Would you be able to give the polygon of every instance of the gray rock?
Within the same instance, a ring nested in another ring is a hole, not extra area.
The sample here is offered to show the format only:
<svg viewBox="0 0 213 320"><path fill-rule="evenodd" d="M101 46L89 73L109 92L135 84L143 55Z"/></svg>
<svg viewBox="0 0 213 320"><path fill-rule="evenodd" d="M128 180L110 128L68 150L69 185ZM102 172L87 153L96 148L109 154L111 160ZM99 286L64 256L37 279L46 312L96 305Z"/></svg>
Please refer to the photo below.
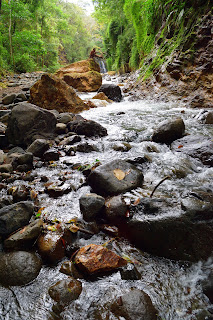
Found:
<svg viewBox="0 0 213 320"><path fill-rule="evenodd" d="M143 176L142 172L133 165L123 160L115 160L107 164L102 165L97 168L91 172L88 178L88 183L97 194L104 195L116 195L136 188L142 185L143 181Z"/></svg>
<svg viewBox="0 0 213 320"><path fill-rule="evenodd" d="M23 251L14 252L5 254L1 253L0 258L0 283L4 286L18 286L27 284L33 280L37 277L40 271L41 267L41 261L39 257L35 254Z"/></svg>
<svg viewBox="0 0 213 320"><path fill-rule="evenodd" d="M41 219L34 221L27 226L22 229L21 232L19 231L12 235L4 241L4 248L8 250L19 250L29 248L31 247L40 234L42 230L43 222Z"/></svg>
<svg viewBox="0 0 213 320"><path fill-rule="evenodd" d="M179 139L172 144L172 150L175 151L186 154L194 158L198 159L205 165L213 166L213 143L211 139L212 138L205 138L205 139L201 136L187 136L180 139ZM182 146L181 148L177 148L181 145Z"/></svg>
<svg viewBox="0 0 213 320"><path fill-rule="evenodd" d="M27 148L27 152L29 152L33 154L34 156L38 157L42 157L45 151L46 152L48 150L49 146L49 144L47 140L43 139L37 139Z"/></svg>
<svg viewBox="0 0 213 320"><path fill-rule="evenodd" d="M60 113L57 117L57 121L61 123L67 124L68 123L71 121L72 121L73 117L70 113Z"/></svg>
<svg viewBox="0 0 213 320"><path fill-rule="evenodd" d="M58 281L57 283L49 288L48 292L51 298L62 305L67 305L78 298L82 291L82 286L81 282L75 279L70 277L70 278Z"/></svg>
<svg viewBox="0 0 213 320"><path fill-rule="evenodd" d="M65 134L68 130L66 124L62 123L57 123L56 126L56 133L59 134Z"/></svg>
<svg viewBox="0 0 213 320"><path fill-rule="evenodd" d="M2 102L4 105L8 105L12 103L13 103L14 99L15 101L16 95L17 94L10 94L6 95L2 100Z"/></svg>
<svg viewBox="0 0 213 320"><path fill-rule="evenodd" d="M94 193L90 193L82 196L79 200L80 205L80 209L83 215L84 220L89 221L91 221L95 219L98 214L104 206L105 202L105 199L102 197Z"/></svg>
<svg viewBox="0 0 213 320"><path fill-rule="evenodd" d="M128 211L128 207L125 202L122 196L118 195L107 200L105 204L105 213L108 219L112 221L121 219L125 219Z"/></svg>
<svg viewBox="0 0 213 320"><path fill-rule="evenodd" d="M0 172L3 173L11 173L13 170L13 166L10 164L1 164L0 167Z"/></svg>
<svg viewBox="0 0 213 320"><path fill-rule="evenodd" d="M125 318L123 319L145 320L157 320L158 316L157 318L158 313L154 306L153 305L150 298L146 293L141 290L137 289L134 288L129 291L114 301L111 306L111 310L115 316Z"/></svg>
<svg viewBox="0 0 213 320"><path fill-rule="evenodd" d="M88 137L96 136L98 137L102 137L107 135L107 130L102 126L96 122L91 120L85 120L87 119L81 120L75 120L68 123L68 129L72 132L74 132L79 135L84 135Z"/></svg>
<svg viewBox="0 0 213 320"><path fill-rule="evenodd" d="M64 139L60 142L60 145L72 145L76 143L81 141L81 137L75 134L73 135L68 137Z"/></svg>
<svg viewBox="0 0 213 320"><path fill-rule="evenodd" d="M0 235L5 236L6 236L24 226L27 225L33 213L34 206L32 202L25 201L4 207L0 210Z"/></svg>
<svg viewBox="0 0 213 320"><path fill-rule="evenodd" d="M46 151L43 155L44 160L47 161L55 161L59 160L59 154L57 150L58 149L52 148L50 148L50 149Z"/></svg>
<svg viewBox="0 0 213 320"><path fill-rule="evenodd" d="M137 270L136 266L132 263L128 263L126 266L122 267L120 271L122 281L123 280L137 280L141 279L141 275L139 271Z"/></svg>
<svg viewBox="0 0 213 320"><path fill-rule="evenodd" d="M8 127L6 131L6 134L8 138L9 142L15 145L21 145L25 146L29 145L33 141L35 137L46 138L52 138L54 135L56 124L56 118L53 113L29 103L25 102L21 102L14 107L9 117L8 123Z"/></svg>
<svg viewBox="0 0 213 320"><path fill-rule="evenodd" d="M185 129L185 125L182 119L180 118L173 120L167 120L160 123L157 129L156 128L152 136L152 141L159 143L163 143L170 144L175 140L176 140L182 137L184 133Z"/></svg>

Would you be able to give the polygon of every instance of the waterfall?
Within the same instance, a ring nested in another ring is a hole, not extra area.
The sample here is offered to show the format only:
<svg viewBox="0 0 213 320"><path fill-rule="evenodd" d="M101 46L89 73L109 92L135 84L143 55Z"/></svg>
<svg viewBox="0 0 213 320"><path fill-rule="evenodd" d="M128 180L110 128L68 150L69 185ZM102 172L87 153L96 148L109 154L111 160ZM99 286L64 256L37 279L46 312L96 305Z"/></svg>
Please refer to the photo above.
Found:
<svg viewBox="0 0 213 320"><path fill-rule="evenodd" d="M98 59L98 63L100 67L100 72L102 73L106 73L107 71L105 63L106 62L102 59Z"/></svg>

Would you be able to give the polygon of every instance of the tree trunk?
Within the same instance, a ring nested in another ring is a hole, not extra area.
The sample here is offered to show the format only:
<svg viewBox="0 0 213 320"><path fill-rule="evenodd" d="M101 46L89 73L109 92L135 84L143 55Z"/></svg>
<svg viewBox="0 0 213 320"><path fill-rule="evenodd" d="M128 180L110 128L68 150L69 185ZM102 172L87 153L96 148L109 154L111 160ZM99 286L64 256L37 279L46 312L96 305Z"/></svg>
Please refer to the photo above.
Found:
<svg viewBox="0 0 213 320"><path fill-rule="evenodd" d="M13 54L12 39L12 35L11 31L12 23L12 13L11 4L11 0L9 0L10 9L9 24L9 31L8 29L9 36L10 52L10 56L11 62L13 65L14 68L14 59Z"/></svg>

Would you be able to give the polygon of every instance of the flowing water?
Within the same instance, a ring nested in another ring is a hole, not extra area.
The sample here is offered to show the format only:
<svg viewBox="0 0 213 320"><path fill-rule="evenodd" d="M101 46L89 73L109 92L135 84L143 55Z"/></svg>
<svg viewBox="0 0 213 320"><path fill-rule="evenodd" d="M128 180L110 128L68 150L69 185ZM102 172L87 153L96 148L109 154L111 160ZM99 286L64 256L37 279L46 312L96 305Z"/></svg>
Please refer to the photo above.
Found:
<svg viewBox="0 0 213 320"><path fill-rule="evenodd" d="M85 178L80 171L72 169L72 164L80 163L92 165L98 161L104 164L114 159L130 159L147 156L152 161L143 167L144 177L144 186L125 194L126 201L130 202L142 197L148 196L159 181L168 175L172 178L166 181L156 190L155 197L160 198L167 197L179 203L181 195L192 189L213 190L213 168L205 166L198 160L188 157L180 152L172 152L167 145L160 145L150 141L153 130L159 122L167 118L182 117L185 123L187 133L204 137L212 137L213 127L209 125L202 125L195 118L199 111L185 108L179 102L173 101L165 103L146 100L131 102L125 100L120 103L112 103L106 107L91 109L82 113L85 118L95 120L108 129L108 136L101 138L87 138L87 142L96 146L98 150L90 153L83 153L77 152L75 156L69 157L62 153L59 163L35 170L36 179L31 186L40 192L39 199L45 210L46 217L66 222L75 217L81 217L78 199L84 194L91 190L88 186L80 186L85 182ZM95 319L94 311L97 307L102 312L102 319L117 319L103 306L106 302L114 297L119 296L130 288L139 288L149 294L154 305L159 312L160 319L173 320L199 320L210 319L206 315L210 305L208 298L203 294L200 282L206 279L213 268L213 261L211 257L206 261L187 265L162 258L155 257L139 250L123 239L119 239L112 242L112 249L122 255L127 256L133 261L137 261L137 267L142 275L141 280L122 280L119 271L111 275L98 278L94 281L81 280L83 284L83 290L79 298L63 311L58 318L52 313L52 307L54 303L48 294L48 288L59 280L67 278L67 276L59 272L60 265L53 267L43 266L39 276L31 283L22 287L0 288L0 320L25 320L58 319L66 320ZM75 186L78 191L73 191L57 199L49 198L48 194L42 193L43 187L40 182L41 175L45 175L56 181L66 176L66 181ZM91 243L102 244L110 240L109 235L101 234L85 237L79 240L82 246ZM114 146L123 143L128 143L132 146L128 152L114 151ZM179 215L181 210L178 206L174 213L165 211L165 215Z"/></svg>

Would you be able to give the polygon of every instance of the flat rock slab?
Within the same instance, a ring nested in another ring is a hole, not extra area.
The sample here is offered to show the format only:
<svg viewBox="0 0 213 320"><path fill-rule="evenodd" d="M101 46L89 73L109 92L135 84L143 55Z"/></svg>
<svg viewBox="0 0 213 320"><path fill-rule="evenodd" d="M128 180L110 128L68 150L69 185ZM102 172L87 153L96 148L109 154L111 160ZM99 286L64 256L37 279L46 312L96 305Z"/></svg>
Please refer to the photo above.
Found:
<svg viewBox="0 0 213 320"><path fill-rule="evenodd" d="M81 248L78 252L75 257L75 263L76 267L80 269L80 270L88 275L89 275L106 272L114 270L127 264L127 261L113 252L113 251L109 250L101 245L91 244Z"/></svg>
<svg viewBox="0 0 213 320"><path fill-rule="evenodd" d="M97 194L109 196L107 195L115 195L123 193L136 188L142 185L143 181L143 173L133 165L123 160L115 160L105 165L102 165L92 171L88 178L88 183Z"/></svg>

